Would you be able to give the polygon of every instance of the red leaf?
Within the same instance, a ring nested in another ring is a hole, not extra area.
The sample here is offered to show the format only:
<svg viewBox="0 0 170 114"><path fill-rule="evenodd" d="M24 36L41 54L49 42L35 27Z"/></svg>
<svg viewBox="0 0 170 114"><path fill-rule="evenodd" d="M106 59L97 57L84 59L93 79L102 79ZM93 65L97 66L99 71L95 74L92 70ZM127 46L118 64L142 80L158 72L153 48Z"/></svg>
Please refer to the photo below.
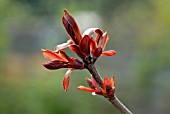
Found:
<svg viewBox="0 0 170 114"><path fill-rule="evenodd" d="M54 70L62 68L71 68L72 67L68 62L57 60L52 60L54 61L50 61L43 64L44 67L50 70Z"/></svg>
<svg viewBox="0 0 170 114"><path fill-rule="evenodd" d="M108 35L107 30L100 38L98 43L98 47L100 47L104 50L109 38Z"/></svg>
<svg viewBox="0 0 170 114"><path fill-rule="evenodd" d="M69 61L69 63L72 59L63 51L59 51L58 54L59 55L65 59L65 61Z"/></svg>
<svg viewBox="0 0 170 114"><path fill-rule="evenodd" d="M95 89L95 86L93 84L91 79L87 78L86 77L86 81L89 87L93 89Z"/></svg>
<svg viewBox="0 0 170 114"><path fill-rule="evenodd" d="M96 40L97 45L98 44L102 35L103 35L103 31L100 29L99 29L95 31L97 33Z"/></svg>
<svg viewBox="0 0 170 114"><path fill-rule="evenodd" d="M92 36L95 32L97 34L96 39L96 43L98 43L99 38L102 36L103 32L101 29L97 28L90 28L88 29L84 32L82 36L84 37L85 35L89 35L87 36L92 37Z"/></svg>
<svg viewBox="0 0 170 114"><path fill-rule="evenodd" d="M45 57L51 60L64 60L64 58L63 58L57 54L50 50L46 50L42 49L42 51L41 49L42 53L44 56Z"/></svg>
<svg viewBox="0 0 170 114"><path fill-rule="evenodd" d="M90 37L87 35L85 35L81 41L80 44L80 51L87 56L90 54Z"/></svg>
<svg viewBox="0 0 170 114"><path fill-rule="evenodd" d="M76 45L73 45L69 46L70 50L74 52L75 53L80 53L79 47Z"/></svg>
<svg viewBox="0 0 170 114"><path fill-rule="evenodd" d="M92 77L92 83L96 89L100 89L100 88L95 79Z"/></svg>
<svg viewBox="0 0 170 114"><path fill-rule="evenodd" d="M63 87L65 91L67 91L70 79L70 76L73 69L69 69L66 73L63 80Z"/></svg>
<svg viewBox="0 0 170 114"><path fill-rule="evenodd" d="M102 52L102 55L105 56L112 56L116 54L117 53L113 50L108 50L110 51L106 51Z"/></svg>
<svg viewBox="0 0 170 114"><path fill-rule="evenodd" d="M111 85L110 80L107 79L109 78L104 77L103 86L104 91L107 92L109 91L107 91L108 87L110 91L110 88L113 88L109 85Z"/></svg>
<svg viewBox="0 0 170 114"><path fill-rule="evenodd" d="M98 49L97 47L94 51L93 56L97 59L102 53L102 48L100 46Z"/></svg>
<svg viewBox="0 0 170 114"><path fill-rule="evenodd" d="M115 90L114 83L114 77L112 76L111 75L110 80L108 78L104 77L103 86L104 92L106 92L109 97L113 97L114 95Z"/></svg>
<svg viewBox="0 0 170 114"><path fill-rule="evenodd" d="M110 85L110 80L106 77L104 77L104 79L103 83L106 85Z"/></svg>
<svg viewBox="0 0 170 114"><path fill-rule="evenodd" d="M102 32L101 29L97 28L90 28L86 30L85 30L82 36L85 37L83 36L88 35L90 38L96 31L97 34L101 34L102 36Z"/></svg>
<svg viewBox="0 0 170 114"><path fill-rule="evenodd" d="M82 38L79 27L78 26L74 18L73 19L73 15L72 17L69 12L65 9L64 12L64 17L66 21L67 19L67 21L70 25L71 26L74 33L76 37L76 40L78 41L78 45L79 44ZM75 41L75 43L76 43L76 42Z"/></svg>
<svg viewBox="0 0 170 114"><path fill-rule="evenodd" d="M78 45L79 43L76 37L72 27L69 22L64 18L66 17L62 17L62 21L65 28L70 38L74 43Z"/></svg>
<svg viewBox="0 0 170 114"><path fill-rule="evenodd" d="M58 51L66 49L68 47L73 43L72 40L69 40L65 43L57 45L54 49L56 53L57 51L58 53Z"/></svg>
<svg viewBox="0 0 170 114"><path fill-rule="evenodd" d="M78 59L74 59L71 61L72 67L72 68L77 69L84 69L84 63L78 60Z"/></svg>
<svg viewBox="0 0 170 114"><path fill-rule="evenodd" d="M96 90L95 89L89 88L83 86L79 86L78 89L81 90L88 92L100 92Z"/></svg>
<svg viewBox="0 0 170 114"><path fill-rule="evenodd" d="M91 37L90 43L90 47L91 53L95 53L94 52L97 47L97 44L95 40L92 38Z"/></svg>
<svg viewBox="0 0 170 114"><path fill-rule="evenodd" d="M114 88L115 88L114 76L111 76L110 79L111 87Z"/></svg>
<svg viewBox="0 0 170 114"><path fill-rule="evenodd" d="M78 53L77 54L80 58L84 60L85 59L85 55L83 55L80 51L79 47L76 45L71 45L70 48L70 50L74 52L74 53Z"/></svg>

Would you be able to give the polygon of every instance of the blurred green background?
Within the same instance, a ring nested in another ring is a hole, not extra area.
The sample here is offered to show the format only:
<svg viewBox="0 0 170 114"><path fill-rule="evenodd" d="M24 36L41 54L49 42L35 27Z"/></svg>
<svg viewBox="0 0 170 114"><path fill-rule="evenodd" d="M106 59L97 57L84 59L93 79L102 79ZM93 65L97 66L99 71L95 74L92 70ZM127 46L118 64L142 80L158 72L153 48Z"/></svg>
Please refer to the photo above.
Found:
<svg viewBox="0 0 170 114"><path fill-rule="evenodd" d="M97 67L102 76L111 76L114 72L116 87L116 93L119 99L135 114L166 114L170 113L170 104L169 100L170 96L170 27L170 0L83 0L0 0L0 73L0 114L85 114L120 114L105 98L98 96L93 96L89 93L78 91L76 86L83 85L87 86L84 78L90 76L86 70L82 71L74 71L71 77L71 81L68 92L66 94L62 87L62 79L67 69L63 69L55 71L50 71L43 68L41 64L47 60L41 55L41 48L52 49L55 45L67 41L68 37L62 25L61 20L64 8L67 8L74 16L80 26L82 32L86 29L92 27L99 27L105 31L108 31L110 39L106 48L109 49L113 49L118 53L113 57L101 57L96 64ZM75 55L70 53L71 57Z"/></svg>

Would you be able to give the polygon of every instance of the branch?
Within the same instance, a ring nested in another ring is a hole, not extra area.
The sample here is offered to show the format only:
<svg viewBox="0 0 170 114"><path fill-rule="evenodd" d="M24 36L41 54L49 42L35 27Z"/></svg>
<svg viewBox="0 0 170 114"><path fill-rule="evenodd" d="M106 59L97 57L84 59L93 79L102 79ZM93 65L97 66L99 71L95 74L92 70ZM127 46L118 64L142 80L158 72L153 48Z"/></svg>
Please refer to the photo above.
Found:
<svg viewBox="0 0 170 114"><path fill-rule="evenodd" d="M120 100L116 97L116 96L115 94L113 99L106 98L120 111L121 111L122 114L133 114L126 106L122 104Z"/></svg>
<svg viewBox="0 0 170 114"><path fill-rule="evenodd" d="M87 68L92 75L93 77L99 85L101 88L103 85L103 79L102 78L95 67L94 64L88 64Z"/></svg>
<svg viewBox="0 0 170 114"><path fill-rule="evenodd" d="M132 112L130 112L130 110L126 108L127 107L123 105L116 96L115 94L113 98L108 98L110 97L105 96L119 111L123 114L132 114ZM97 70L95 66L93 65L95 64L89 64L87 67L87 68L92 75L93 77L102 89L103 85L103 83L102 85L103 81L103 80Z"/></svg>

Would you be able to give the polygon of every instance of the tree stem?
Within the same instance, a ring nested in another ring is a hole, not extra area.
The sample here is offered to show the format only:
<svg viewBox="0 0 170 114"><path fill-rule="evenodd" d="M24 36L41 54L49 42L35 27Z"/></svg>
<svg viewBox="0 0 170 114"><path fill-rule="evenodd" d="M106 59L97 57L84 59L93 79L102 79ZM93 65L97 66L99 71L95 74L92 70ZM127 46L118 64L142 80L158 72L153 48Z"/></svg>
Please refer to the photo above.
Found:
<svg viewBox="0 0 170 114"><path fill-rule="evenodd" d="M107 98L122 114L133 114L126 106L122 104L122 103L116 96L115 94L113 99Z"/></svg>
<svg viewBox="0 0 170 114"><path fill-rule="evenodd" d="M103 79L102 78L98 72L95 66L93 65L95 64L89 64L87 67L87 68L93 77L99 85L101 87L103 87L103 83L102 85L103 82Z"/></svg>
<svg viewBox="0 0 170 114"><path fill-rule="evenodd" d="M124 106L121 102L116 96L115 94L113 98L108 98L110 97L105 96L119 111L123 114L132 114L132 112L130 112L130 110L125 107L127 106ZM95 64L89 64L87 67L87 68L92 75L93 77L102 89L103 85L103 83L102 85L103 81L103 80L97 70L95 66L93 65Z"/></svg>

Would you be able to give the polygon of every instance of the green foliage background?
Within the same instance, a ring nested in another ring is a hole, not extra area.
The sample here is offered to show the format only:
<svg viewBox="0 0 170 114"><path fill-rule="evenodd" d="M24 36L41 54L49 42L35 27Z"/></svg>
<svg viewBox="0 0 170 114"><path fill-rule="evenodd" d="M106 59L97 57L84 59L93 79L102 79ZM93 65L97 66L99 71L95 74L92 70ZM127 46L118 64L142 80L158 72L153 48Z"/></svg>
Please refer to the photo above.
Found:
<svg viewBox="0 0 170 114"><path fill-rule="evenodd" d="M169 83L170 77L170 21L170 0L114 0L95 0L91 1L87 0L17 0L0 0L0 57L1 61L0 68L0 114L80 114L101 114L108 113L106 114L120 113L106 100L99 96L92 96L91 94L79 91L75 88L80 85L86 85L84 78L90 76L87 71L73 71L71 78L71 82L67 93L64 92L62 86L62 79L66 71L65 69L54 71L49 71L43 68L41 64L46 61L41 54L40 50L43 48L53 49L54 46L60 43L65 42L68 38L66 33L61 24L61 18L63 14L63 9L67 8L75 17L79 23L79 21L76 17L84 12L92 12L98 15L98 16L101 21L99 27L104 30L108 30L110 38L106 49L113 49L118 53L113 57L101 57L96 64L97 67L102 76L109 76L115 73L116 93L122 102L129 107L132 112L139 114L170 114L169 103L170 89ZM69 52L68 52L71 56L75 56ZM88 17L89 20L94 20ZM91 27L97 27L92 25L91 25Z"/></svg>

